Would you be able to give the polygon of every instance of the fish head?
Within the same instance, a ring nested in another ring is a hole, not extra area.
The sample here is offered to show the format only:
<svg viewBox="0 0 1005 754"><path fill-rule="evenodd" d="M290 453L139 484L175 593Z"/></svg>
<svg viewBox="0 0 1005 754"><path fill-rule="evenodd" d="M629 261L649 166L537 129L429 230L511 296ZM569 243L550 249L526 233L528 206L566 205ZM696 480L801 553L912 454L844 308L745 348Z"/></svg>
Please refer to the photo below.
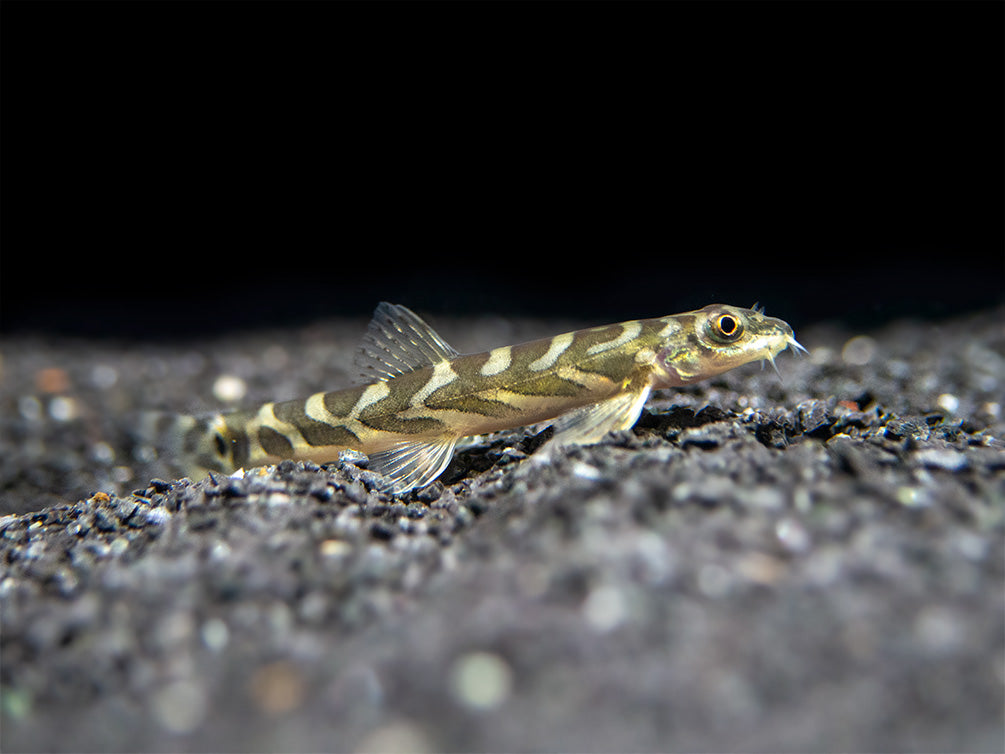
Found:
<svg viewBox="0 0 1005 754"><path fill-rule="evenodd" d="M792 328L783 320L767 316L756 305L750 309L721 304L713 304L675 318L680 325L679 331L670 335L656 356L660 386L678 386L688 384L720 374L753 361L768 360L773 366L775 356L790 346L795 350L806 351L794 338Z"/></svg>

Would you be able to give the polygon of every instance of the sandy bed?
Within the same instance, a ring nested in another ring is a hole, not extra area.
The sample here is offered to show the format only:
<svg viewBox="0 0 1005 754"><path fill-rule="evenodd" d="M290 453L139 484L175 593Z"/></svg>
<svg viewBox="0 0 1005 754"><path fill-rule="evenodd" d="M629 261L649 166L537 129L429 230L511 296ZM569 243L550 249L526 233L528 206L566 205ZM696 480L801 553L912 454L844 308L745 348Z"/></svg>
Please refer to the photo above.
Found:
<svg viewBox="0 0 1005 754"><path fill-rule="evenodd" d="M148 408L191 410L297 396L346 384L363 320L328 322L294 331L263 331L215 341L153 346L19 338L0 343L0 511L3 750L303 750L522 751L817 750L1000 751L1003 747L1005 496L1005 309L938 324L899 323L866 335L822 327L796 329L811 358L779 358L784 380L753 365L702 385L654 397L635 430L541 464L530 459L545 436L526 429L502 434L459 454L441 482L398 501L381 494L358 467L287 464L238 479L175 481L161 461L129 440L133 412ZM483 319L435 323L460 350L476 350L558 332L578 323Z"/></svg>

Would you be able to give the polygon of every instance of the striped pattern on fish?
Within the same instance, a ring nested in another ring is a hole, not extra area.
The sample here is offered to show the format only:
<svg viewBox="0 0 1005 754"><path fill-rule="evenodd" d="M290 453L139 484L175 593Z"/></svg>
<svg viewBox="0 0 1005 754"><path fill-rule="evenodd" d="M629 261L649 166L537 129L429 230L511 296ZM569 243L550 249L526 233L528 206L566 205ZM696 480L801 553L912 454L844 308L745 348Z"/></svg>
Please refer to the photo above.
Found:
<svg viewBox="0 0 1005 754"><path fill-rule="evenodd" d="M330 392L318 392L304 399L267 403L256 409L201 417L177 417L170 425L177 454L192 474L208 470L228 472L291 458L323 463L335 460L348 448L368 454L372 468L388 477L394 492L401 493L430 483L446 468L459 438L558 419L551 445L595 443L610 431L632 427L652 389L686 385L756 360L772 360L788 346L801 350L786 322L764 316L761 310L717 305L686 313L586 329L475 354L459 355L421 319L405 307L382 302L377 308L356 360L365 384Z"/></svg>

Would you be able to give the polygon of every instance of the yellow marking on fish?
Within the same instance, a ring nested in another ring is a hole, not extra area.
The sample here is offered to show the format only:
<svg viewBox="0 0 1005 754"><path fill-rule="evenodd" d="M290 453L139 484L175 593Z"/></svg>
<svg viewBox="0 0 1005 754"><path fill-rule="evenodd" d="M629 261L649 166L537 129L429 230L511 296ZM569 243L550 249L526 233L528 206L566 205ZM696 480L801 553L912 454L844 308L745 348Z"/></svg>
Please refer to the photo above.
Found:
<svg viewBox="0 0 1005 754"><path fill-rule="evenodd" d="M635 361L639 364L652 364L655 360L656 354L651 348L641 348L635 355Z"/></svg>
<svg viewBox="0 0 1005 754"><path fill-rule="evenodd" d="M434 365L432 375L426 385L414 394L409 403L414 407L422 407L423 403L432 393L456 380L458 376L453 370L449 361L442 361Z"/></svg>
<svg viewBox="0 0 1005 754"><path fill-rule="evenodd" d="M305 402L305 412L307 416L315 421L333 424L340 422L342 420L329 411L325 405L325 392L318 392L311 395Z"/></svg>
<svg viewBox="0 0 1005 754"><path fill-rule="evenodd" d="M682 329L682 325L675 319L669 319L663 328L659 331L658 336L660 338L665 338L677 333Z"/></svg>
<svg viewBox="0 0 1005 754"><path fill-rule="evenodd" d="M327 463L349 448L368 454L371 468L386 476L397 494L430 483L446 468L459 438L553 420L557 429L547 447L598 442L608 432L632 427L652 390L689 384L759 359L770 361L787 346L802 351L787 323L765 316L761 310L714 305L692 312L578 331L476 354L460 355L407 308L384 303L378 306L357 358L357 367L370 384L329 392L317 392L305 399L266 404L255 410L204 417L176 418L174 448L179 458L192 468L226 471L293 458Z"/></svg>
<svg viewBox="0 0 1005 754"><path fill-rule="evenodd" d="M498 374L508 369L512 361L511 350L510 345L490 350L489 356L485 364L481 367L480 372L483 376L490 376Z"/></svg>
<svg viewBox="0 0 1005 754"><path fill-rule="evenodd" d="M635 321L624 323L620 326L623 328L621 334L612 340L592 346L587 350L587 355L595 355L616 348L625 344L638 337L642 327L641 322Z"/></svg>
<svg viewBox="0 0 1005 754"><path fill-rule="evenodd" d="M376 403L387 398L390 394L389 382L381 381L368 386L359 399L349 414L349 418L353 419L357 419L362 412Z"/></svg>
<svg viewBox="0 0 1005 754"><path fill-rule="evenodd" d="M567 333L553 338L547 352L539 358L527 365L528 369L533 372L542 371L554 365L558 358L571 344L574 338L574 333Z"/></svg>

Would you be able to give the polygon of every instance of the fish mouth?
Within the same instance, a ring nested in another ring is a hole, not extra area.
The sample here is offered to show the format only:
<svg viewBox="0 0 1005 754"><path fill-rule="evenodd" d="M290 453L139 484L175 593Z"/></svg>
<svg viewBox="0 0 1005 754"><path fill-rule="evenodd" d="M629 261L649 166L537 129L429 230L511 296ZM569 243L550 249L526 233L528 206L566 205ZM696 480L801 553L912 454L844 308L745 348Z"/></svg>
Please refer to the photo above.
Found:
<svg viewBox="0 0 1005 754"><path fill-rule="evenodd" d="M787 348L791 348L796 355L808 353L807 349L800 344L794 337L790 328L786 325L783 331L783 338L780 347L776 348L769 346L764 357L761 360L761 368L763 369L766 360L781 380L782 376L775 362L775 357Z"/></svg>
<svg viewBox="0 0 1005 754"><path fill-rule="evenodd" d="M777 318L763 317L773 334L781 344L777 349L772 348L773 355L777 355L790 346L794 353L807 353L807 349L802 346L795 338L791 326L786 322Z"/></svg>
<svg viewBox="0 0 1005 754"><path fill-rule="evenodd" d="M786 347L791 347L794 353L799 354L808 354L808 350L799 343L793 336L791 332L788 332L785 337Z"/></svg>

